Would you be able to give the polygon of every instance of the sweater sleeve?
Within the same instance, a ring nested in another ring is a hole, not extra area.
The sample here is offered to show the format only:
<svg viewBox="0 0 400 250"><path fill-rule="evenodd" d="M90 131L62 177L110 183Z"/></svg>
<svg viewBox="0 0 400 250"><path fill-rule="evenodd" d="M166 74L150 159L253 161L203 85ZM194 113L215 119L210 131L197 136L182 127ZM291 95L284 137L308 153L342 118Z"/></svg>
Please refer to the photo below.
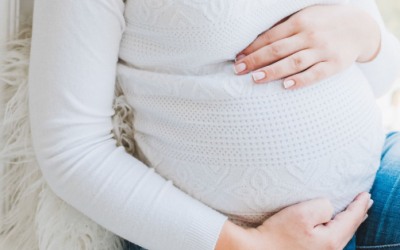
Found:
<svg viewBox="0 0 400 250"><path fill-rule="evenodd" d="M227 217L188 195L173 185L171 180L167 180L126 152L123 147L117 147L111 132L112 128L113 102L119 45L125 26L123 14L124 4L122 0L35 0L29 81L29 107L32 137L35 153L44 177L52 190L62 199L105 228L126 239L148 249L171 250L213 250Z"/></svg>
<svg viewBox="0 0 400 250"><path fill-rule="evenodd" d="M373 91L376 97L380 97L381 96L390 90L395 80L400 74L400 44L397 38L386 29L384 22L377 6L375 0L350 0L350 4L356 5L362 8L370 14L377 22L380 28L381 34L381 48L376 58L370 62L364 63L357 63L370 82Z"/></svg>

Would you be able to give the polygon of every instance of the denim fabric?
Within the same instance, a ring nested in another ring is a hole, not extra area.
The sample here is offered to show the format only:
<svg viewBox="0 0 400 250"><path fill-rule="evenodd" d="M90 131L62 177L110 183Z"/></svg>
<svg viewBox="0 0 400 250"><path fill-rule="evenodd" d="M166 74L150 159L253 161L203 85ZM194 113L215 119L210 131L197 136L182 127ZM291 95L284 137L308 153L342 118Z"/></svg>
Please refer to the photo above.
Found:
<svg viewBox="0 0 400 250"><path fill-rule="evenodd" d="M390 250L400 250L400 133L395 132L389 134L387 138L382 156L382 162L371 192L374 203L369 212L369 217L365 223L358 230L356 238L357 245L357 249L372 249L379 250L383 249Z"/></svg>
<svg viewBox="0 0 400 250"><path fill-rule="evenodd" d="M381 165L377 173L376 179L371 190L372 197L374 204L368 213L369 217L361 226L355 235L344 250L366 249L373 250L400 250L400 132L393 132L388 134L382 155L382 160ZM123 250L147 250L127 241L127 246Z"/></svg>
<svg viewBox="0 0 400 250"><path fill-rule="evenodd" d="M372 199L374 200L374 204L368 213L369 217L361 226L352 240L344 250L364 249L379 250L400 250L400 133L394 132L388 134L382 155L382 161L373 186L371 190Z"/></svg>
<svg viewBox="0 0 400 250"><path fill-rule="evenodd" d="M134 243L127 241L125 241L126 244L123 250L146 250L146 249L134 244Z"/></svg>

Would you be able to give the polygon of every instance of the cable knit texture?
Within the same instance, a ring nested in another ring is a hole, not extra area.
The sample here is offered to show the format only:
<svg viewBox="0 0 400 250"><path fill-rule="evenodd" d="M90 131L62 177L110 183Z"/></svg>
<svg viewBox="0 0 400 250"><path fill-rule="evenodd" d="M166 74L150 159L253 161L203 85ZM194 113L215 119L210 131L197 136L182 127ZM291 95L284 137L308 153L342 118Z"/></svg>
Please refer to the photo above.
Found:
<svg viewBox="0 0 400 250"><path fill-rule="evenodd" d="M399 65L400 51L398 43L386 30L372 0L350 1L368 10L380 23L382 36L382 49L375 60L362 66L355 64L338 74L310 87L289 91L282 89L282 80L260 85L253 84L250 75L236 76L233 72L233 60L236 54L249 44L261 33L283 18L312 4L347 4L344 0L153 0L127 0L125 4L120 0L54 1L36 0L31 60L29 104L33 144L44 176L54 192L77 209L107 229L147 249L176 250L213 250L226 218L245 227L258 225L274 213L291 204L319 197L327 197L333 202L336 213L344 209L360 191L369 191L379 164L384 138L375 97L389 89ZM112 100L116 75L134 112L133 123L141 162L117 145L111 134ZM381 74L381 78L372 78L373 74ZM380 72L386 69L391 64L384 76Z"/></svg>

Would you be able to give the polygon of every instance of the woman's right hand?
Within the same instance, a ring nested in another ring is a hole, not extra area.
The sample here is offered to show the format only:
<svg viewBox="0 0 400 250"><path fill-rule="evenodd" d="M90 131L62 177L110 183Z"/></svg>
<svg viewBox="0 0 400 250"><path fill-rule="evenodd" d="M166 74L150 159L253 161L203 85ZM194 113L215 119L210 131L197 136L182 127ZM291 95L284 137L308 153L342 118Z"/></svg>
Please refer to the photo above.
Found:
<svg viewBox="0 0 400 250"><path fill-rule="evenodd" d="M268 219L260 226L256 228L243 229L228 221L224 226L217 244L215 250L289 250L342 250L347 244L353 236L360 224L366 219L368 210L372 205L371 195L367 193L360 193L344 212L337 214L332 220L333 210L332 205L328 199L318 199L300 203L286 208L276 214Z"/></svg>

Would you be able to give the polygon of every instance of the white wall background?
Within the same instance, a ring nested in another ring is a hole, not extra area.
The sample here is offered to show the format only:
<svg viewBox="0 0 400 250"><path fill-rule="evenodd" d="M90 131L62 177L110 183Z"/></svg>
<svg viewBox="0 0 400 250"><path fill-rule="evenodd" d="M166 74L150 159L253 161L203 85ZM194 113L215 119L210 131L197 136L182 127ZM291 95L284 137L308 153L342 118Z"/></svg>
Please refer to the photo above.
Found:
<svg viewBox="0 0 400 250"><path fill-rule="evenodd" d="M31 17L33 10L33 5L34 1L32 0L19 0L20 2L20 23L24 23L27 19Z"/></svg>

